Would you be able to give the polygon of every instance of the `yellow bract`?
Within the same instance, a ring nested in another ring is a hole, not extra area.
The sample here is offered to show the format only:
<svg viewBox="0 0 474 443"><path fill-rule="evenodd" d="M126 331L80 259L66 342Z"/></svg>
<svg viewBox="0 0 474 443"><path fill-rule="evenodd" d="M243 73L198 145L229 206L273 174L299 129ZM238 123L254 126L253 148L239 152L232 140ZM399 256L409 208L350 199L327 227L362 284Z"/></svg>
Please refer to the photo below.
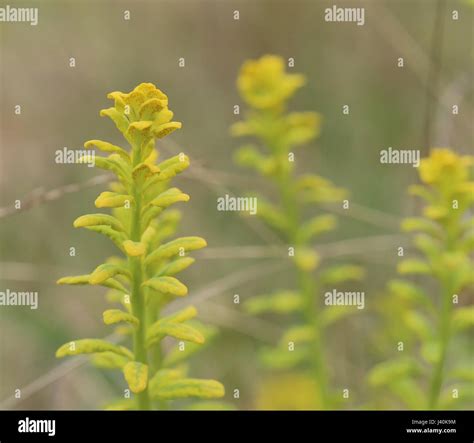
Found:
<svg viewBox="0 0 474 443"><path fill-rule="evenodd" d="M258 109L269 109L278 107L294 94L297 89L304 85L305 81L304 75L298 74L289 74L285 72L285 65L282 57L271 55L266 55L257 60L250 60L244 63L241 69L237 82L238 88L243 98L249 105Z"/></svg>
<svg viewBox="0 0 474 443"><path fill-rule="evenodd" d="M151 138L162 138L177 129L181 128L181 123L172 121L173 116L173 112L168 109L168 97L152 83L142 83L129 93L125 93L118 91L108 94L108 98L113 99L115 103L114 107L102 110L100 114L111 118L116 124L119 130L124 133L129 140L133 141L138 145L148 143Z"/></svg>

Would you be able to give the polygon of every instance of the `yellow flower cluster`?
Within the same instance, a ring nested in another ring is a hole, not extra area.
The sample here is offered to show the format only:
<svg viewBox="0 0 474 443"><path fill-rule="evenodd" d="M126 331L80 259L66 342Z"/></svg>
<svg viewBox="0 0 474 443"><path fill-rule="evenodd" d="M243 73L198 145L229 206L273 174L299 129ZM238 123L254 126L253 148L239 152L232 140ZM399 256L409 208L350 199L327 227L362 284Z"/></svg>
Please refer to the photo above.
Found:
<svg viewBox="0 0 474 443"><path fill-rule="evenodd" d="M237 85L241 95L250 106L257 109L265 109L278 108L295 93L297 89L304 85L305 79L303 75L299 74L289 74L285 72L285 66L282 58L274 55L266 55L257 60L249 60L244 63L242 67L238 78Z"/></svg>
<svg viewBox="0 0 474 443"><path fill-rule="evenodd" d="M447 148L438 148L432 150L431 155L421 161L419 169L420 180L429 187L416 185L409 188L412 194L419 195L425 198L430 204L424 208L424 215L433 220L446 221L451 217L458 217L465 211L474 200L474 182L470 179L471 173L471 167L474 163L474 157L470 156L462 156Z"/></svg>
<svg viewBox="0 0 474 443"><path fill-rule="evenodd" d="M468 179L469 173L469 167L474 164L474 157L470 156L460 156L453 151L446 148L438 148L433 150L430 156L422 160L420 166L420 177L423 182L430 185L440 185L444 182L451 183L459 183L464 182Z"/></svg>
<svg viewBox="0 0 474 443"><path fill-rule="evenodd" d="M102 110L99 115L110 117L114 122L118 128L132 144L147 142L152 138L161 138L182 127L181 122L171 121L173 117L173 112L168 109L168 97L152 83L142 83L129 93L125 93L117 91L108 94L108 98L115 100L114 107Z"/></svg>

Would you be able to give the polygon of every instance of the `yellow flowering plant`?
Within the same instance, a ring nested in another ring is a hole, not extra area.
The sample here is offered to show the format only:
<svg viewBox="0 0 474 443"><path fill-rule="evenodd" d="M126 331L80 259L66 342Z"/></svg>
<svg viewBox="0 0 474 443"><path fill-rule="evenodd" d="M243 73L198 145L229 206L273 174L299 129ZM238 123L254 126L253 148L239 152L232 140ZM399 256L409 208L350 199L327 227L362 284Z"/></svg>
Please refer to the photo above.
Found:
<svg viewBox="0 0 474 443"><path fill-rule="evenodd" d="M259 59L246 61L241 68L237 83L241 97L249 107L245 119L234 124L231 131L234 136L252 136L258 143L244 145L237 152L235 158L238 164L252 169L267 179L276 187L278 196L275 204L259 195L257 216L278 232L288 246L288 254L291 258L296 276L295 286L268 294L252 297L244 303L247 311L253 315L268 314L295 315L299 320L284 333L278 345L274 348L263 349L261 356L264 364L272 369L300 371L299 379L309 378L309 385L314 386L312 407L324 409L332 406L337 398L329 388L330 383L324 347L324 331L338 319L357 310L344 306L322 306L322 288L349 281L362 279L363 271L360 267L352 265L321 266L320 259L312 243L316 237L335 228L337 220L332 214L309 216L307 211L322 203L340 202L346 194L345 190L335 186L328 180L316 174L296 174L293 149L306 144L319 136L321 116L313 112L287 112L288 100L305 84L305 76L287 72L282 57L266 54Z"/></svg>
<svg viewBox="0 0 474 443"><path fill-rule="evenodd" d="M112 257L89 274L60 278L58 284L83 285L100 285L110 289L109 300L121 302L122 309L108 309L103 314L103 322L108 325L119 325L119 332L133 336L133 349L101 339L84 339L72 341L61 346L56 353L57 357L81 354L94 354L93 359L98 366L122 370L129 389L137 396L118 403L114 407L126 409L148 409L165 406L168 400L192 397L204 399L218 398L224 395L224 385L214 380L188 378L183 360L197 349L213 331L193 321L198 312L192 305L168 315L161 315L162 309L175 298L186 296L189 289L174 276L195 262L187 253L207 246L205 240L199 237L183 237L168 241L179 219L179 213L168 208L175 203L189 201L189 196L177 188L169 186L170 180L189 166L189 158L183 153L160 162L154 142L181 128L181 123L173 120L173 113L168 107L168 97L151 83L142 83L129 93L113 92L107 97L114 100L114 106L101 111L101 115L111 118L130 146L130 150L99 140L91 140L85 143L85 149L95 148L110 155L95 157L95 166L115 173L118 180L111 185L111 190L101 193L95 201L96 208L112 208L113 215L101 213L84 215L75 220L74 225L105 235L116 245L122 256ZM179 340L178 346L165 355L161 343L166 336Z"/></svg>
<svg viewBox="0 0 474 443"><path fill-rule="evenodd" d="M462 351L469 348L469 331L474 325L474 307L468 303L468 292L473 290L474 279L472 253L474 246L474 219L471 212L474 202L474 185L471 168L473 157L459 155L448 148L433 149L429 157L422 159L419 169L421 183L410 187L409 192L423 199L424 203L421 217L409 217L403 221L402 229L407 232L415 232L413 241L419 257L406 258L398 264L398 273L402 276L426 277L426 285L421 286L420 282L402 278L392 280L389 284L389 292L379 305L381 316L384 320L385 341L397 348L399 356L376 365L369 374L368 381L376 390L386 389L393 394L397 401L413 409L458 408L472 400L474 393L473 385L472 356ZM455 354L462 357L457 359L452 358Z"/></svg>

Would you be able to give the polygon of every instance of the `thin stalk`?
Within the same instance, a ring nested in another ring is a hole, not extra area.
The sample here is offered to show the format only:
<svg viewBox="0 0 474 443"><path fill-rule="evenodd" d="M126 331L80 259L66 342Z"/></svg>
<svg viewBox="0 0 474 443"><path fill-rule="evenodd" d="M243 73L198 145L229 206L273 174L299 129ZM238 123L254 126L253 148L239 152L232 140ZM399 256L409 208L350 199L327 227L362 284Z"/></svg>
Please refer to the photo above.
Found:
<svg viewBox="0 0 474 443"><path fill-rule="evenodd" d="M141 257L129 257L129 264L132 276L132 313L139 321L139 326L135 329L133 340L135 360L148 366L148 360L145 342L147 323L144 294L142 287L144 273L142 261ZM135 204L131 208L131 227L130 236L132 241L139 242L141 238L141 217L142 201L141 190L134 185L132 192ZM148 388L137 395L138 399L138 406L140 410L146 410L150 409L150 402Z"/></svg>
<svg viewBox="0 0 474 443"><path fill-rule="evenodd" d="M430 385L428 408L432 409L436 409L441 391L443 379L443 375L451 333L451 314L452 310L451 291L446 290L443 296L439 328L440 346L440 353L434 369Z"/></svg>
<svg viewBox="0 0 474 443"><path fill-rule="evenodd" d="M318 292L315 282L310 272L298 269L297 274L298 287L304 299L304 303L305 307L304 316L306 323L311 326L315 334L315 339L312 344L311 363L313 373L317 382L319 398L321 409L325 409L328 403L327 394L327 376L324 364L324 358L322 349L323 337L322 339L323 332L320 326L319 315L319 311L315 299ZM290 243L294 245L296 252L299 247L305 247L306 245L300 243L297 237L298 228L300 223L300 210L291 181L292 173L283 167L279 176L279 186L284 210L288 217L289 223L287 236ZM287 161L286 158L281 158L282 162Z"/></svg>

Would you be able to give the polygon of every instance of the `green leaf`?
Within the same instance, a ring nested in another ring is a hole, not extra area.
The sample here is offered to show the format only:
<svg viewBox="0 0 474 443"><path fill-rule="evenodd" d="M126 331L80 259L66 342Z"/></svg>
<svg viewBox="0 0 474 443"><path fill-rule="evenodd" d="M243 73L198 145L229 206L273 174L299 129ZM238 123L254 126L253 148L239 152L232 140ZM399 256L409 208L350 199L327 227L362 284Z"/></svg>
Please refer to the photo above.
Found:
<svg viewBox="0 0 474 443"><path fill-rule="evenodd" d="M149 382L149 392L151 397L155 398L158 390L163 386L173 381L185 378L186 373L185 369L181 367L182 368L166 369L161 369L156 372Z"/></svg>
<svg viewBox="0 0 474 443"><path fill-rule="evenodd" d="M440 343L435 340L431 340L424 343L422 343L421 350L421 354L426 362L432 365L436 364L439 360L441 352Z"/></svg>
<svg viewBox="0 0 474 443"><path fill-rule="evenodd" d="M260 356L263 364L267 367L282 370L290 369L302 363L310 357L307 349L300 346L291 351L287 348L269 348L262 351Z"/></svg>
<svg viewBox="0 0 474 443"><path fill-rule="evenodd" d="M190 398L190 397L207 399L214 398L219 398L225 396L225 390L222 384L214 380L209 380L186 378L181 380L171 381L161 386L154 394L158 399L167 400L182 398Z"/></svg>
<svg viewBox="0 0 474 443"><path fill-rule="evenodd" d="M177 339L200 344L204 343L205 339L199 330L189 325L181 323L175 322L159 320L149 327L146 339L148 347L164 338L166 336L170 336Z"/></svg>
<svg viewBox="0 0 474 443"><path fill-rule="evenodd" d="M130 324L134 326L138 326L139 322L138 318L131 314L117 309L110 309L103 312L103 320L106 325L117 324L115 323L125 322Z"/></svg>
<svg viewBox="0 0 474 443"><path fill-rule="evenodd" d="M179 254L183 254L187 252L204 248L207 244L203 238L197 237L182 237L171 241L162 245L149 255L145 261L146 264L148 265L159 260L167 259Z"/></svg>
<svg viewBox="0 0 474 443"><path fill-rule="evenodd" d="M313 326L304 325L299 326L294 326L287 330L280 340L280 345L283 347L288 346L288 342L301 343L305 343L312 342L316 337L316 331Z"/></svg>
<svg viewBox="0 0 474 443"><path fill-rule="evenodd" d="M133 393L138 393L142 392L146 389L148 382L148 366L142 363L134 361L130 361L124 366L123 371L125 379L127 382L130 389Z"/></svg>
<svg viewBox="0 0 474 443"><path fill-rule="evenodd" d="M96 285L101 284L111 278L117 275L123 275L128 278L131 278L131 274L127 269L122 266L108 263L99 265L91 274L89 281L91 285Z"/></svg>
<svg viewBox="0 0 474 443"><path fill-rule="evenodd" d="M453 316L452 320L454 328L458 331L469 329L474 327L474 306L469 306L465 307L461 307L454 309Z"/></svg>
<svg viewBox="0 0 474 443"><path fill-rule="evenodd" d="M150 279L143 283L143 286L152 288L159 292L163 294L170 294L176 296L183 296L187 295L188 291L187 287L177 279L173 277L167 276L163 276L161 277L155 277Z"/></svg>
<svg viewBox="0 0 474 443"><path fill-rule="evenodd" d="M113 172L121 181L125 185L130 185L131 181L128 165L124 164L124 160L120 156L116 154L111 154L108 158L104 158L99 156L94 157L95 167L101 169Z"/></svg>
<svg viewBox="0 0 474 443"><path fill-rule="evenodd" d="M267 156L262 155L253 145L247 145L240 147L235 156L236 163L242 166L254 169L263 175L270 175L275 172L277 167L277 163L273 157Z"/></svg>
<svg viewBox="0 0 474 443"><path fill-rule="evenodd" d="M269 225L274 228L284 233L288 231L288 220L286 214L281 210L263 198L264 197L258 196L258 206L257 215L262 219Z"/></svg>
<svg viewBox="0 0 474 443"><path fill-rule="evenodd" d="M294 258L295 263L298 268L306 272L309 272L317 268L320 262L320 257L313 249L304 247L298 247L296 251Z"/></svg>
<svg viewBox="0 0 474 443"><path fill-rule="evenodd" d="M321 312L320 319L321 324L323 327L327 327L336 322L344 318L361 312L361 310L357 309L353 306L328 306Z"/></svg>
<svg viewBox="0 0 474 443"><path fill-rule="evenodd" d="M432 327L425 316L418 312L413 310L404 313L403 318L403 324L410 330L418 336L422 341L430 339L433 335Z"/></svg>
<svg viewBox="0 0 474 443"><path fill-rule="evenodd" d="M215 327L207 325L203 325L193 321L193 327L199 330L205 339L205 344L198 344L190 342L183 343L184 347L181 347L180 344L173 347L166 355L163 360L163 367L167 368L172 367L181 362L189 358L196 353L200 351L211 342L213 338L217 335L217 330Z"/></svg>
<svg viewBox="0 0 474 443"><path fill-rule="evenodd" d="M414 359L410 358L398 358L396 359L383 362L378 364L369 372L368 381L371 386L377 387L390 384L396 380L408 377L409 376L421 374L421 369Z"/></svg>
<svg viewBox="0 0 474 443"><path fill-rule="evenodd" d="M129 155L127 151L120 147L104 141L98 140L90 140L84 143L84 147L87 149L91 149L95 147L104 152L110 152L118 154L122 156L125 160L130 161Z"/></svg>
<svg viewBox="0 0 474 443"><path fill-rule="evenodd" d="M122 245L125 252L127 256L132 257L136 257L141 256L145 254L147 248L145 244L141 242L135 242L131 240L125 240Z"/></svg>
<svg viewBox="0 0 474 443"><path fill-rule="evenodd" d="M365 274L364 268L354 265L336 265L338 266L333 266L326 269L320 273L320 281L325 285L332 285L340 283L347 281L358 281L363 279Z"/></svg>
<svg viewBox="0 0 474 443"><path fill-rule="evenodd" d="M160 181L172 179L174 176L188 168L190 163L188 155L181 153L157 165L161 171L158 178Z"/></svg>
<svg viewBox="0 0 474 443"><path fill-rule="evenodd" d="M69 342L61 346L56 352L56 357L60 358L69 355L73 355L93 353L110 352L130 358L133 358L133 354L126 348L122 346L116 345L100 339L81 339L79 340Z"/></svg>
<svg viewBox="0 0 474 443"><path fill-rule="evenodd" d="M317 216L311 219L307 222L302 225L298 233L301 242L305 243L309 241L320 234L326 232L333 230L337 224L337 220L335 216L331 215L320 215L322 216Z"/></svg>
<svg viewBox="0 0 474 443"><path fill-rule="evenodd" d="M426 407L425 401L426 395L425 393L415 381L406 377L402 378L398 378L390 383L388 386L390 391L412 410L422 409Z"/></svg>
<svg viewBox="0 0 474 443"><path fill-rule="evenodd" d="M194 306L188 306L188 307L182 309L182 310L178 311L171 315L162 318L158 321L169 322L174 322L181 323L185 321L189 320L193 318L197 315L198 311L197 310Z"/></svg>
<svg viewBox="0 0 474 443"><path fill-rule="evenodd" d="M109 208L124 207L127 203L131 205L133 201L133 197L129 195L122 194L118 194L114 192L109 192L107 191L100 194L95 201L95 206L98 208Z"/></svg>
<svg viewBox="0 0 474 443"><path fill-rule="evenodd" d="M184 193L179 189L174 187L165 191L160 194L150 202L151 205L160 207L164 209L175 203L180 202L185 202L190 199L189 195Z"/></svg>
<svg viewBox="0 0 474 443"><path fill-rule="evenodd" d="M112 352L103 352L98 354L93 355L91 359L93 365L100 368L109 369L122 369L129 360L121 355L116 354Z"/></svg>
<svg viewBox="0 0 474 443"><path fill-rule="evenodd" d="M424 232L428 233L432 235L439 235L439 228L437 224L430 220L425 218L417 217L413 217L411 218L407 218L402 221L401 228L404 231L408 232L417 231Z"/></svg>
<svg viewBox="0 0 474 443"><path fill-rule="evenodd" d="M184 257L175 260L165 265L158 270L157 276L171 276L176 274L184 270L190 266L195 262L195 259L191 257Z"/></svg>
<svg viewBox="0 0 474 443"><path fill-rule="evenodd" d="M78 228L81 227L100 226L102 225L109 226L113 229L119 232L126 232L122 224L119 220L112 216L107 214L89 214L81 216L74 221L74 227Z"/></svg>
<svg viewBox="0 0 474 443"><path fill-rule="evenodd" d="M104 410L117 411L121 411L132 410L136 409L136 401L132 398L128 398L130 399L121 399L111 403L105 406Z"/></svg>
<svg viewBox="0 0 474 443"><path fill-rule="evenodd" d="M459 366L453 369L450 373L448 377L454 379L464 381L471 383L474 383L474 371L472 367L472 362L466 362L466 364L462 366Z"/></svg>
<svg viewBox="0 0 474 443"><path fill-rule="evenodd" d="M127 131L129 124L129 122L125 115L121 113L114 107L109 107L111 108L104 109L100 111L100 115L109 117L115 124L118 129L123 133Z"/></svg>
<svg viewBox="0 0 474 443"><path fill-rule="evenodd" d="M432 303L427 294L420 288L416 285L410 282L403 280L396 279L392 280L388 283L388 287L391 292L404 299L408 301L417 303L428 306L432 309Z"/></svg>
<svg viewBox="0 0 474 443"><path fill-rule="evenodd" d="M85 275L73 276L69 276L61 278L57 281L57 284L62 285L90 285L91 274L87 274ZM122 284L113 278L110 278L101 282L99 285L120 291L120 292L127 293L129 292Z"/></svg>
<svg viewBox="0 0 474 443"><path fill-rule="evenodd" d="M400 274L431 274L431 268L428 263L421 260L415 259L407 259L400 262L397 269Z"/></svg>
<svg viewBox="0 0 474 443"><path fill-rule="evenodd" d="M117 232L109 226L102 225L98 226L88 226L84 228L104 235L110 239L122 252L123 250L123 242L127 239L126 235L122 232Z"/></svg>
<svg viewBox="0 0 474 443"><path fill-rule="evenodd" d="M282 291L269 295L262 295L250 298L244 302L244 307L249 313L254 315L269 312L283 313L288 313L302 310L304 306L304 302L303 299L299 293L292 291Z"/></svg>

